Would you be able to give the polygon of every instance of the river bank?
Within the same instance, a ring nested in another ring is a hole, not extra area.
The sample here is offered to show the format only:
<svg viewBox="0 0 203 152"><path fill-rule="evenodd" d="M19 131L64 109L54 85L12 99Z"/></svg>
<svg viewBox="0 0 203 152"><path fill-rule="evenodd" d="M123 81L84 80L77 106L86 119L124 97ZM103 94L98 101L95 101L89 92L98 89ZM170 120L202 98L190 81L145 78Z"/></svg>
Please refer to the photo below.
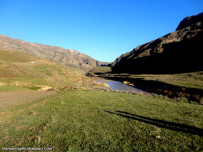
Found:
<svg viewBox="0 0 203 152"><path fill-rule="evenodd" d="M137 88L131 85L123 83L123 82L111 80L105 79L100 78L100 79L95 80L100 83L106 83L104 84L108 85L109 89L115 91L125 92L135 94L149 95L150 93L143 90L139 88Z"/></svg>
<svg viewBox="0 0 203 152"><path fill-rule="evenodd" d="M138 78L133 79L131 78L113 77L112 77L109 79L124 82L129 82L127 83L134 84L132 85L148 92L162 95L166 96L170 98L183 98L191 102L195 101L201 104L203 104L203 100L202 95L203 95L203 91L202 89L192 88L182 87L165 83L163 82L152 80L146 80Z"/></svg>
<svg viewBox="0 0 203 152"><path fill-rule="evenodd" d="M148 74L138 74L140 75L125 73L111 73L110 67L99 67L90 71L87 75L93 77L97 77L123 82L148 92L166 96L170 98L177 99L184 99L188 101L189 102L197 102L201 104L203 104L203 75L201 71L199 72L188 73L178 74L173 74L169 75L163 74L156 75Z"/></svg>

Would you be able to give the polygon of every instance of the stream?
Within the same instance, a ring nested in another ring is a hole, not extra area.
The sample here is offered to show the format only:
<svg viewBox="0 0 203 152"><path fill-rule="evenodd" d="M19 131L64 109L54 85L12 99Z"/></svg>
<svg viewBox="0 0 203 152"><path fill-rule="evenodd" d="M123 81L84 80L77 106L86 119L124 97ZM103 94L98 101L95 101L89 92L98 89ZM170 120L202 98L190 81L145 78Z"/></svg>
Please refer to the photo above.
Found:
<svg viewBox="0 0 203 152"><path fill-rule="evenodd" d="M139 94L149 94L149 93L145 91L135 87L125 84L119 81L109 80L101 79L103 80L99 80L96 82L102 82L108 85L111 90L119 91L124 92Z"/></svg>

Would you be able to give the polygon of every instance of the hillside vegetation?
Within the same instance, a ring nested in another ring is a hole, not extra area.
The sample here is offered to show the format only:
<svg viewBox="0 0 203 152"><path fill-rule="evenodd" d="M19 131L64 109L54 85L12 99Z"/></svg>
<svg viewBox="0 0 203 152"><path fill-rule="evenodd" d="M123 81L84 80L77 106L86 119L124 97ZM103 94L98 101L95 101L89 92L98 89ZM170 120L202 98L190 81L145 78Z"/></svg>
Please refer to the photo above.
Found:
<svg viewBox="0 0 203 152"><path fill-rule="evenodd" d="M86 88L90 87L89 88L95 84L96 84L92 79L88 78L75 70L71 69L71 68L56 64L56 63L41 59L18 51L10 51L2 50L1 48L0 53L0 86L0 90L2 90L9 87L14 89L15 91L16 87L23 88L27 88L36 90L41 89L48 87L48 88L58 90L64 88L64 87L69 88L82 88L80 87Z"/></svg>

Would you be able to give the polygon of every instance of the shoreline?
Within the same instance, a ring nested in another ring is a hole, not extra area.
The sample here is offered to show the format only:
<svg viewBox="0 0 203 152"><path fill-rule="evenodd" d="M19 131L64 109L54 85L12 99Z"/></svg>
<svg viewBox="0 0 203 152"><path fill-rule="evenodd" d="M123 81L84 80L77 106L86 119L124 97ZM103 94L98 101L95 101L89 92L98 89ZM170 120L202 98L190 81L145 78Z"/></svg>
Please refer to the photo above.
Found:
<svg viewBox="0 0 203 152"><path fill-rule="evenodd" d="M160 95L166 96L170 98L176 99L181 98L185 99L189 102L195 102L201 104L203 104L203 90L201 89L195 88L183 87L167 83L156 80L146 80L139 78L118 77L104 76L104 77L98 76L99 77L94 77L96 81L101 80L109 81L112 80L122 82L127 82L131 84L136 88L136 87L142 90L146 91L150 93L154 93Z"/></svg>

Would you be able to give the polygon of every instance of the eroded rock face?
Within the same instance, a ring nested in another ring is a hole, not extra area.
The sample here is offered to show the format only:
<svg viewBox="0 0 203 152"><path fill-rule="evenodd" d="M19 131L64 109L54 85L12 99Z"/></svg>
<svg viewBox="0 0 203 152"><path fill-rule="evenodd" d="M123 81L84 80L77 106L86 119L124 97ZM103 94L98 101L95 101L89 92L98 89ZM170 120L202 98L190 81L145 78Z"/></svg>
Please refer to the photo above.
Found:
<svg viewBox="0 0 203 152"><path fill-rule="evenodd" d="M55 62L59 64L66 65L72 68L76 68L84 71L85 72L86 72L95 67L100 65L100 62L86 55L75 50L70 49L66 49L54 46L50 46L41 44L26 42L22 40L10 38L10 37L2 35L0 35L0 49L20 51L36 56L41 58L50 60Z"/></svg>
<svg viewBox="0 0 203 152"><path fill-rule="evenodd" d="M203 34L203 24L202 13L196 16L188 17L188 22L184 21L185 19L180 23L176 31L168 34L162 37L145 44L141 45L134 49L132 51L122 55L113 62L111 66L113 72L119 72L142 73L176 73L196 71L203 70L202 58L203 44L202 46Z"/></svg>

